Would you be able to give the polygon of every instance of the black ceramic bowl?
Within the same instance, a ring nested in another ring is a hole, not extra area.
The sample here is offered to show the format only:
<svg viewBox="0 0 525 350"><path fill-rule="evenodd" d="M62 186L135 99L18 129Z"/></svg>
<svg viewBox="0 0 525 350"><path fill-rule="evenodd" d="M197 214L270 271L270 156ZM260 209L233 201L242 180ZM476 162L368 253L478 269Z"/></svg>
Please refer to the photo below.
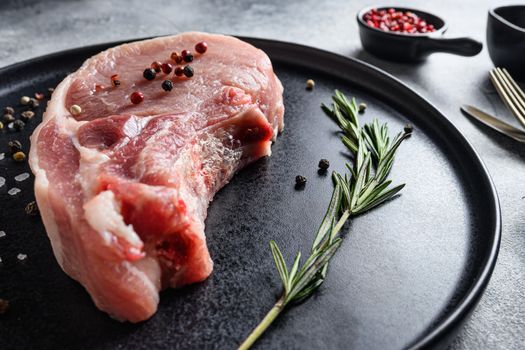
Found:
<svg viewBox="0 0 525 350"><path fill-rule="evenodd" d="M487 43L490 56L495 66L506 68L514 78L525 81L525 5L516 5L512 6L506 6L493 8L489 10L487 26Z"/></svg>
<svg viewBox="0 0 525 350"><path fill-rule="evenodd" d="M436 52L445 52L465 56L473 56L479 53L482 48L482 43L469 38L464 38L446 39L442 38L443 33L447 30L447 24L443 19L435 15L415 9L395 7L396 10L413 12L428 23L434 25L436 31L429 33L419 33L409 34L385 31L369 26L363 18L366 13L372 9L385 10L391 7L370 6L361 10L357 15L357 19L361 41L364 49L377 56L386 59L398 61L413 62L422 61L429 55Z"/></svg>

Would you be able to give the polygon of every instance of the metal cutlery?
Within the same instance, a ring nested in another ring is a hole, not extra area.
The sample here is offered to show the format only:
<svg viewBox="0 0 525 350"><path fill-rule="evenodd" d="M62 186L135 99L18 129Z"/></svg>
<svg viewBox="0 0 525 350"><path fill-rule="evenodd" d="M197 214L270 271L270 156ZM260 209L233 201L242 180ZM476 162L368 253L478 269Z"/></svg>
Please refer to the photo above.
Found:
<svg viewBox="0 0 525 350"><path fill-rule="evenodd" d="M500 97L504 103L521 125L525 128L525 94L516 82L510 75L505 68L495 67L489 73L490 78ZM521 143L525 143L525 131L515 127L470 105L462 105L461 109L464 113L491 128Z"/></svg>
<svg viewBox="0 0 525 350"><path fill-rule="evenodd" d="M466 114L482 123L487 126L521 143L525 143L525 132L492 116L472 106L468 105L462 105L461 110Z"/></svg>
<svg viewBox="0 0 525 350"><path fill-rule="evenodd" d="M525 94L511 76L505 68L496 67L489 72L490 78L496 89L499 95L507 107L521 124L525 128Z"/></svg>

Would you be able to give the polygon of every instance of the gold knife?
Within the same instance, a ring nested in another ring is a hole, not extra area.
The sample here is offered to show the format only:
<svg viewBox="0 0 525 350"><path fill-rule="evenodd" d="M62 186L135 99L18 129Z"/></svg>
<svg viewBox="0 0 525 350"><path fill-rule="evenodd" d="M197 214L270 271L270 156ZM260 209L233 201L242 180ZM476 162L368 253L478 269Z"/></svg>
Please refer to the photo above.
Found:
<svg viewBox="0 0 525 350"><path fill-rule="evenodd" d="M462 105L461 110L466 114L487 126L515 140L520 142L525 143L525 132L492 116L470 105Z"/></svg>

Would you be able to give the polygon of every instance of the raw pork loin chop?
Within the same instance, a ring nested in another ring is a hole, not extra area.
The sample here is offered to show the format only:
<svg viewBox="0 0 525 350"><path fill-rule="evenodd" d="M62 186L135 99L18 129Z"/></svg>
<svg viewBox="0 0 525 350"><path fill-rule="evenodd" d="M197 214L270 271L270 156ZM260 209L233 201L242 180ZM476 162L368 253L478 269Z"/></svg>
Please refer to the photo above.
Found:
<svg viewBox="0 0 525 350"><path fill-rule="evenodd" d="M85 286L97 306L119 320L142 321L156 312L160 290L202 281L210 275L213 265L205 242L204 223L207 208L215 193L241 168L253 161L271 153L271 142L283 126L283 89L266 54L250 45L233 37L200 33L186 33L179 35L126 44L105 51L87 60L79 70L65 78L56 89L40 124L31 138L30 164L35 176L36 198L57 260L65 272ZM159 72L153 82L143 78L143 71L154 61L169 62L172 51L190 50L200 41L207 41L208 49L205 54L196 54L192 64L196 75L190 78L181 78ZM130 93L141 90L145 98L141 104L130 103ZM173 79L173 91L167 92L160 87L164 79ZM109 77L118 73L121 85L112 87ZM73 104L81 106L81 113L73 116L69 111Z"/></svg>

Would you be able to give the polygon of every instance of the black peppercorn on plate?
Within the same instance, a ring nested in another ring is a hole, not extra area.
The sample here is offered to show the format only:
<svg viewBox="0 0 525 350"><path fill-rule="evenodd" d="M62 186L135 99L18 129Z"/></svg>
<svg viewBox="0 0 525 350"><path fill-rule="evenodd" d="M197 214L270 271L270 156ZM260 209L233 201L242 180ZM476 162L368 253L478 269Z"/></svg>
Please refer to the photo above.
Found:
<svg viewBox="0 0 525 350"><path fill-rule="evenodd" d="M262 349L388 349L445 347L475 306L489 280L496 260L501 233L499 205L496 192L485 167L467 140L435 107L395 78L363 62L305 46L260 39L242 38L268 53L285 88L285 130L273 146L271 157L262 159L241 171L216 197L209 209L206 225L207 242L215 265L214 273L205 281L182 289L162 292L158 312L149 320L139 324L119 323L98 310L82 287L63 273L56 262L39 216L29 216L24 209L34 199L32 178L17 182L14 177L30 171L26 161L15 162L7 151L7 142L18 138L27 154L30 135L45 109L45 99L33 109L36 113L21 131L3 130L0 134L0 152L6 155L0 162L0 176L7 180L0 190L0 230L7 234L0 238L0 298L9 301L9 307L0 317L0 342L2 348L76 349L235 348L270 309L280 292L280 283L268 245L270 239L275 239L289 264L296 251L307 252L333 191L330 170L343 171L348 156L337 134L338 127L321 112L320 103L328 103L335 88L366 103L366 112L359 116L364 123L377 118L388 122L392 133L401 131L407 123L413 124L413 136L401 146L391 175L395 183L407 183L401 194L385 205L355 219L345 227L344 241L333 261L326 281L315 295L278 318L255 346ZM23 108L19 104L21 96L44 92L81 65L85 59L117 43L108 43L58 53L26 61L0 70L0 107L13 106L18 114ZM329 160L328 172L317 172L320 159ZM296 175L303 175L308 181L298 190L295 185ZM306 90L307 79L314 79L314 89ZM12 196L8 193L14 186L22 191Z"/></svg>

